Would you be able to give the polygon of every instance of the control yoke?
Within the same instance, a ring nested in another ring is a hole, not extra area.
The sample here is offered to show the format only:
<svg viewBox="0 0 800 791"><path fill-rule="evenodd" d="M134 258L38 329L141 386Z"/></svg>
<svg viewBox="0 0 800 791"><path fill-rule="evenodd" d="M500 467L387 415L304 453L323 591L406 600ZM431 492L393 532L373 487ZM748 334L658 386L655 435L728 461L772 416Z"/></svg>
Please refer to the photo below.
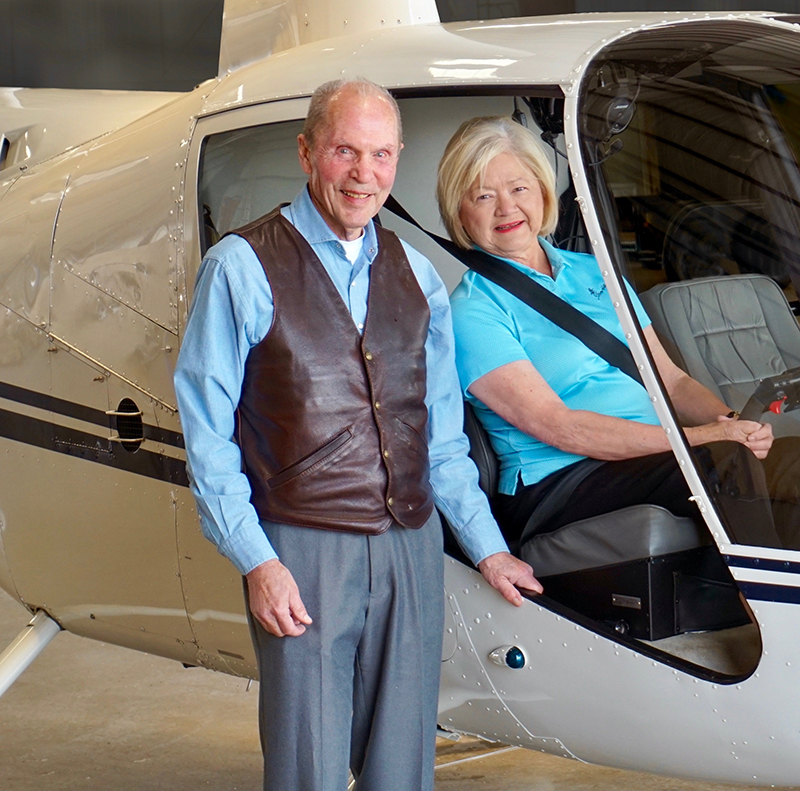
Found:
<svg viewBox="0 0 800 791"><path fill-rule="evenodd" d="M740 412L740 418L746 420L759 421L762 414L768 410L776 414L780 414L800 408L800 367L787 370L781 374L762 379Z"/></svg>

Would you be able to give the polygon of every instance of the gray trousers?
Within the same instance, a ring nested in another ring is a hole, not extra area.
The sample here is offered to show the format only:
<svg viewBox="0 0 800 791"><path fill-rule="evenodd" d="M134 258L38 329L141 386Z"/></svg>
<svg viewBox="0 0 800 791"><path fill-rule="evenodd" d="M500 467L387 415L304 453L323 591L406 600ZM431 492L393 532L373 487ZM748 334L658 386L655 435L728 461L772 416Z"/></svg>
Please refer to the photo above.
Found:
<svg viewBox="0 0 800 791"><path fill-rule="evenodd" d="M292 572L313 623L300 637L275 638L257 624L252 625L260 675L260 729L264 761L264 791L345 791L349 766L356 778L357 791L432 791L443 622L443 568L442 535L436 511L419 531L393 525L382 535L372 536L271 524L264 527L282 563Z"/></svg>

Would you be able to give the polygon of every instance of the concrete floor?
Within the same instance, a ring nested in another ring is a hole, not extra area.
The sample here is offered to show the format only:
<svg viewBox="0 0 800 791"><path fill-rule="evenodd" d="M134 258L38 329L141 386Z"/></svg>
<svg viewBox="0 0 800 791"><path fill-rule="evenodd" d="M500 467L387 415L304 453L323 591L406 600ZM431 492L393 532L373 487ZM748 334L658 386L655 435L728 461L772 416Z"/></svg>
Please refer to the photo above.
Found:
<svg viewBox="0 0 800 791"><path fill-rule="evenodd" d="M179 663L61 633L0 700L0 791L199 791L260 790L260 758L256 722L257 697L254 686L248 693L246 681L199 669L184 669ZM514 748L496 747L469 738L456 743L441 739L437 752L436 791L701 791L732 791L732 786L697 783L596 767ZM28 612L0 591L0 653L28 622Z"/></svg>

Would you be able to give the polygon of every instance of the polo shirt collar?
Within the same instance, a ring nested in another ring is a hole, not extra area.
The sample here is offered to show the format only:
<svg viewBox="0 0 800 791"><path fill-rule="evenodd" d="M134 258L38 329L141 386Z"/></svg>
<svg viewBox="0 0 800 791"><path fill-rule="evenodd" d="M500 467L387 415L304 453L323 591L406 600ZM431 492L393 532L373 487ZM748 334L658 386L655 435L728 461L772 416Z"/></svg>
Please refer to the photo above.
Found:
<svg viewBox="0 0 800 791"><path fill-rule="evenodd" d="M559 278L562 271L570 267L571 263L562 253L562 251L555 247L541 236L537 238L548 259L553 271L553 279L528 266L511 259L495 256L501 260L505 261L534 279L540 279L551 283Z"/></svg>
<svg viewBox="0 0 800 791"><path fill-rule="evenodd" d="M539 243L547 256L553 271L554 279L558 278L563 270L570 267L571 263L559 248L557 248L549 242L544 237L538 237Z"/></svg>

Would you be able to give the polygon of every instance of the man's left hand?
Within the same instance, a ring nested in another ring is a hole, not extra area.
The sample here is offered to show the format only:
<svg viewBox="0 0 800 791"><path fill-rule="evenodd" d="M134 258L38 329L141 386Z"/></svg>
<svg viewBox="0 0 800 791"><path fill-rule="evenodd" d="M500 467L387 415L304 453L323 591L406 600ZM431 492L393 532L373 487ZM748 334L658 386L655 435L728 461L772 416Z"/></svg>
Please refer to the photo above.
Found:
<svg viewBox="0 0 800 791"><path fill-rule="evenodd" d="M521 606L523 598L518 589L519 588L529 593L543 593L543 587L534 576L532 567L528 564L507 552L500 552L489 556L478 564L478 568L486 580L510 602L516 606Z"/></svg>

